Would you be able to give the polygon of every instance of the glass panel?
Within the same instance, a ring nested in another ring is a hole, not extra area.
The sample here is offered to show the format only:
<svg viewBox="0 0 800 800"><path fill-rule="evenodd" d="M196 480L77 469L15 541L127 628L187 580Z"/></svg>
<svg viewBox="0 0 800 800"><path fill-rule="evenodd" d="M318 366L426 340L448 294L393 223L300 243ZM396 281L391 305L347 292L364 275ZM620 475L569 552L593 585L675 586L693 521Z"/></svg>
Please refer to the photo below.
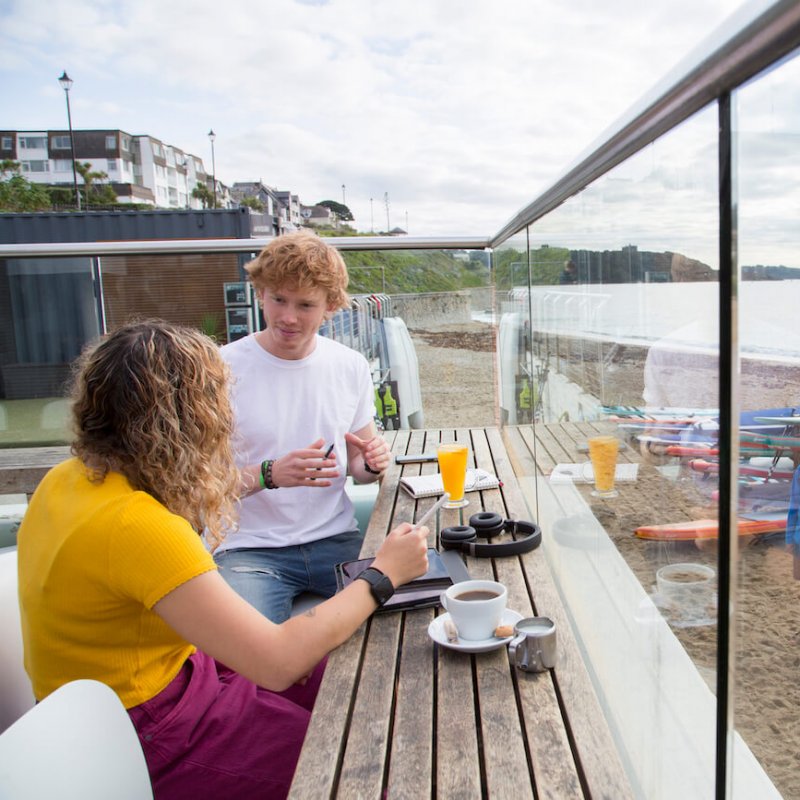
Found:
<svg viewBox="0 0 800 800"><path fill-rule="evenodd" d="M495 340L488 254L483 251L343 251L348 269L353 310L336 315L322 332L362 351L370 361L379 398L389 392L399 403L397 413L380 413L385 428L453 428L495 424Z"/></svg>
<svg viewBox="0 0 800 800"><path fill-rule="evenodd" d="M795 720L800 702L797 654L798 637L797 612L800 596L800 529L796 521L798 497L793 495L792 478L800 460L800 424L773 418L800 414L800 332L797 325L797 310L800 305L800 253L797 248L798 232L797 209L800 204L800 123L796 111L800 97L800 63L796 58L736 93L735 167L738 189L738 256L741 273L740 304L741 373L738 393L741 405L740 513L780 528L790 518L789 531L740 538L737 603L735 728L784 797L800 797L796 779L800 763L800 730ZM734 761L734 775L747 768L747 759L740 757Z"/></svg>
<svg viewBox="0 0 800 800"><path fill-rule="evenodd" d="M0 259L0 414L0 446L8 447L25 445L63 443L68 441L66 402L63 398L70 372L70 365L85 343L100 333L93 286L91 261L85 258L61 259Z"/></svg>
<svg viewBox="0 0 800 800"><path fill-rule="evenodd" d="M546 532L545 547L626 766L641 797L712 797L715 783L716 529L715 420L718 414L718 313L717 109L708 108L633 157L530 227L527 251L514 242L507 259L496 252L498 291L509 286L508 302L521 322L518 336L501 337L500 363L516 362L529 383L516 386L504 431L533 512ZM596 495L588 446L596 447L597 490L609 464L597 436L610 436L619 453L609 456L615 494ZM530 289L522 277L530 266Z"/></svg>
<svg viewBox="0 0 800 800"><path fill-rule="evenodd" d="M112 330L135 318L160 318L176 323L199 328L223 344L228 340L224 284L241 280L239 263L248 259L232 254L204 254L200 255L106 257L102 261L103 291L107 329ZM248 298L249 307L244 316L250 330L254 330L252 298Z"/></svg>

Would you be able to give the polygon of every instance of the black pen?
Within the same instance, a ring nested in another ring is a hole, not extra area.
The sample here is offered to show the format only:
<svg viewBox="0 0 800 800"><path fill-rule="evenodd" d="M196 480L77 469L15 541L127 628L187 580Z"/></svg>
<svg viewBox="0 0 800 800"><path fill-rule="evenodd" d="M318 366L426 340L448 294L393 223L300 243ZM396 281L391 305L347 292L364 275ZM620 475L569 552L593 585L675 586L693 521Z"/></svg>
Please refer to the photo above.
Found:
<svg viewBox="0 0 800 800"><path fill-rule="evenodd" d="M334 448L334 444L332 443L327 449L323 458L326 459L329 457L332 452ZM316 470L319 471L323 468L321 467L317 467ZM316 478L310 476L310 480L316 480Z"/></svg>

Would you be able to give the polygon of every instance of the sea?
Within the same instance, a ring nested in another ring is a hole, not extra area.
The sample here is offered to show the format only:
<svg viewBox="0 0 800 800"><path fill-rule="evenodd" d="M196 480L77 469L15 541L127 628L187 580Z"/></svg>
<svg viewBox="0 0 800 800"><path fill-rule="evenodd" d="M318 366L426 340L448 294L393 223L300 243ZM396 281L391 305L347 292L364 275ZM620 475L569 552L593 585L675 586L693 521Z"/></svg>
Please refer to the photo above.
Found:
<svg viewBox="0 0 800 800"><path fill-rule="evenodd" d="M717 352L719 337L719 283L690 283L582 284L572 286L534 286L515 288L501 300L500 314L517 313L525 320L531 310L534 331L608 340L625 344L649 346L657 342L669 342L671 347L684 348L693 352ZM780 281L748 281L739 283L738 327L741 357L794 364L800 364L800 280ZM473 315L476 320L497 321L485 313Z"/></svg>

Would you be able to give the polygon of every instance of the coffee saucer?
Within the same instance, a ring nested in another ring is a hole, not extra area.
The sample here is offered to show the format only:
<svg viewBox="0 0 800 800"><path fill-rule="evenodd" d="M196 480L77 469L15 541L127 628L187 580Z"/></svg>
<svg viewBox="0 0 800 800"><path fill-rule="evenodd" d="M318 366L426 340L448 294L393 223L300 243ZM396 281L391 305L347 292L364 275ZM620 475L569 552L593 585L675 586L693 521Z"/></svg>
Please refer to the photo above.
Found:
<svg viewBox="0 0 800 800"><path fill-rule="evenodd" d="M429 625L428 634L433 641L445 648L468 653L480 653L495 650L507 644L513 637L492 637L482 640L467 640L459 638L456 642L448 642L444 626L445 622L450 618L449 613L445 612L436 617ZM507 608L502 615L500 624L513 626L524 617L517 612Z"/></svg>

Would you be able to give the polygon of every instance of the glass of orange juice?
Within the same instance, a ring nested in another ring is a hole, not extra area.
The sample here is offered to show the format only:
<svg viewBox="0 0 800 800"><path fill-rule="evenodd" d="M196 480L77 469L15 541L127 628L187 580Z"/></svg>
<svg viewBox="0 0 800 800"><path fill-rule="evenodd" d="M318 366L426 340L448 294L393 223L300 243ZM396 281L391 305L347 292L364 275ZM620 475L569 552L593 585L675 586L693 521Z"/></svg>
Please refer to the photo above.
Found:
<svg viewBox="0 0 800 800"><path fill-rule="evenodd" d="M610 498L618 496L618 491L614 489L617 457L619 446L619 440L613 436L596 436L588 439L589 453L594 475L595 489L590 493L594 496L601 498Z"/></svg>
<svg viewBox="0 0 800 800"><path fill-rule="evenodd" d="M443 508L460 508L468 505L468 501L464 498L464 494L468 455L468 449L466 445L458 444L441 444L436 451L444 489L451 498L444 504Z"/></svg>

